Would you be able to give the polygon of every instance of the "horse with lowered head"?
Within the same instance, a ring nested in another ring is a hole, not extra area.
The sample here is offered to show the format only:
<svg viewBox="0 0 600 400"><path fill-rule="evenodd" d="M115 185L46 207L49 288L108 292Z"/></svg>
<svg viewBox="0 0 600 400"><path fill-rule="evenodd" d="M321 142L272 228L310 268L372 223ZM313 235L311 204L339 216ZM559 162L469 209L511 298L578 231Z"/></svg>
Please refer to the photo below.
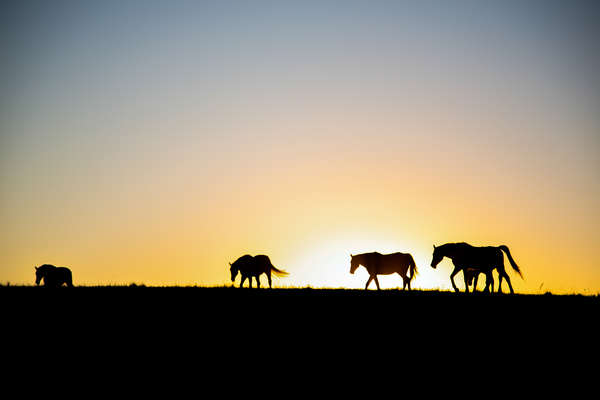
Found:
<svg viewBox="0 0 600 400"><path fill-rule="evenodd" d="M462 270L472 269L471 273L480 272L486 274L486 286L485 291L488 291L489 285L493 283L492 270L498 269L499 279L498 292L501 292L502 278L506 279L511 293L514 293L510 279L504 267L504 262L503 251L507 256L510 264L515 271L523 278L522 274L518 266L512 257L510 252L507 246L503 245L495 247L491 246L478 247L463 243L448 243L436 247L434 244L433 258L430 266L435 269L445 256L451 259L455 267L450 276L451 283L455 291L459 291L454 282L454 276ZM465 292L468 292L468 274L465 274Z"/></svg>
<svg viewBox="0 0 600 400"><path fill-rule="evenodd" d="M73 287L72 278L72 273L70 269L65 267L58 267L49 264L45 264L38 267L35 267L36 277L35 285L39 285L43 278L44 286L49 287L59 287L65 284L69 287Z"/></svg>
<svg viewBox="0 0 600 400"><path fill-rule="evenodd" d="M417 267L411 254L398 252L384 255L376 252L351 255L351 264L350 273L353 274L360 265L364 266L367 270L370 276L366 284L365 291L373 279L379 291L380 287L377 277L378 274L387 275L397 273L403 278L403 290L407 287L411 291L410 283L417 272ZM410 270L410 276L406 273Z"/></svg>
<svg viewBox="0 0 600 400"><path fill-rule="evenodd" d="M280 270L273 266L268 256L264 255L259 255L253 256L249 255L245 255L238 258L234 263L230 263L231 281L234 282L238 272L241 273L241 280L240 287L242 287L244 282L248 277L249 281L249 287L252 288L252 277L256 278L257 286L260 289L260 283L259 276L264 272L267 276L270 289L272 283L271 276L272 273L279 277L283 277L288 275L288 272Z"/></svg>

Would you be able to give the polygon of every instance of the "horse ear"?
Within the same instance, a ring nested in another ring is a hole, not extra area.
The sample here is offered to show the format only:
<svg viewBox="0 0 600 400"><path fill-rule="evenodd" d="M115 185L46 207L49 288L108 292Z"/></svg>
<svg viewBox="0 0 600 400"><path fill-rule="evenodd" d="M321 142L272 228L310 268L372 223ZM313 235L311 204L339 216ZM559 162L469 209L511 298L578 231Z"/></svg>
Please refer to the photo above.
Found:
<svg viewBox="0 0 600 400"><path fill-rule="evenodd" d="M38 267L36 266L34 266L35 270L38 270Z"/></svg>
<svg viewBox="0 0 600 400"><path fill-rule="evenodd" d="M437 246L433 245L434 250L437 248L435 247Z"/></svg>
<svg viewBox="0 0 600 400"><path fill-rule="evenodd" d="M232 265L229 261L229 265L232 266Z"/></svg>

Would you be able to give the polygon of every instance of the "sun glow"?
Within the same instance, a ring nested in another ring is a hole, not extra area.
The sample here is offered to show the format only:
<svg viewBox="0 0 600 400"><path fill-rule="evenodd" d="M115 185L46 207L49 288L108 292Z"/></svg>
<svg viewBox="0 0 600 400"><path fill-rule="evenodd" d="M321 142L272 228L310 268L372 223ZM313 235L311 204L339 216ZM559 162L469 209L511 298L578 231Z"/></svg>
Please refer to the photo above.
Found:
<svg viewBox="0 0 600 400"><path fill-rule="evenodd" d="M440 274L436 274L429 265L428 256L409 250L413 248L407 241L397 236L371 232L349 232L333 232L312 242L307 242L304 247L297 250L297 255L292 255L293 262L291 264L293 274L285 284L296 286L327 287L338 287L363 289L369 276L364 267L359 267L354 274L350 274L350 255L375 251L383 254L397 252L410 252L417 263L418 273L411 286L416 289L446 288L445 282L441 279ZM382 289L398 288L402 286L402 280L397 274L385 276L381 274L378 278ZM372 283L369 289L376 289L376 285Z"/></svg>

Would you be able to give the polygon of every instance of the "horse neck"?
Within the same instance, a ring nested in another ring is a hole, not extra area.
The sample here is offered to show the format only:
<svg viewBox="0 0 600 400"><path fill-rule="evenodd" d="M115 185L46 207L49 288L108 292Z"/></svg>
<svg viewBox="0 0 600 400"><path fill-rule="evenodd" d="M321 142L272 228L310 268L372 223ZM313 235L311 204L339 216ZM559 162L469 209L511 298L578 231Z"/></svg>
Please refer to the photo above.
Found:
<svg viewBox="0 0 600 400"><path fill-rule="evenodd" d="M364 255L366 254L362 254L354 256L354 260L355 259L357 264L358 264L357 268L362 265L363 267L367 268L366 261L367 263L367 257Z"/></svg>
<svg viewBox="0 0 600 400"><path fill-rule="evenodd" d="M40 271L42 275L43 276L47 275L47 274L56 269L55 267L48 265L43 265L38 268L38 271Z"/></svg>
<svg viewBox="0 0 600 400"><path fill-rule="evenodd" d="M447 257L451 259L455 256L457 248L452 244L447 244L439 247L442 257Z"/></svg>

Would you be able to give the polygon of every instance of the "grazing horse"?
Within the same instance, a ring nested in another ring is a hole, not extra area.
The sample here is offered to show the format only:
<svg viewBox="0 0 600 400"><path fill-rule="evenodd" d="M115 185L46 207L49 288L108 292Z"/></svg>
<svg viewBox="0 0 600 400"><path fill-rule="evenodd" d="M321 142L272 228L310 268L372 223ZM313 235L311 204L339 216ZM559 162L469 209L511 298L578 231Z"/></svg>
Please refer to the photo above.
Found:
<svg viewBox="0 0 600 400"><path fill-rule="evenodd" d="M49 287L59 287L65 284L69 287L73 287L72 278L72 273L70 269L65 267L57 267L47 264L45 264L38 267L35 267L36 277L35 285L39 285L41 280L44 279L44 286Z"/></svg>
<svg viewBox="0 0 600 400"><path fill-rule="evenodd" d="M252 277L255 277L257 283L257 287L260 288L260 283L259 276L264 272L267 276L270 289L271 287L271 272L277 276L282 277L289 275L287 271L280 270L273 266L268 256L264 255L255 255L257 256L244 255L237 259L234 263L230 263L231 281L234 282L239 271L242 275L240 286L241 288L247 277L249 280L249 287L252 288Z"/></svg>
<svg viewBox="0 0 600 400"><path fill-rule="evenodd" d="M499 283L498 292L501 292L502 278L506 279L511 293L514 293L510 279L504 268L504 263L503 252L505 252L513 269L523 278L522 273L512 257L510 252L507 246L503 245L496 247L491 246L481 247L472 246L466 243L449 243L436 247L434 244L433 258L430 266L434 269L445 256L451 259L455 267L450 276L451 282L455 291L459 291L454 282L454 277L460 270L471 269L486 274L486 286L485 291L488 291L490 283L493 283L492 271L497 268L499 275ZM467 274L465 274L465 292L468 292L468 283Z"/></svg>
<svg viewBox="0 0 600 400"><path fill-rule="evenodd" d="M370 276L366 284L365 291L373 279L379 291L380 287L377 277L378 274L386 275L390 274L397 273L403 278L403 290L407 287L411 291L410 283L417 272L417 268L413 258L410 254L397 252L397 253L383 255L376 252L351 255L351 264L350 273L353 274L360 265L364 266L367 270ZM407 276L407 270L410 270L411 276Z"/></svg>

